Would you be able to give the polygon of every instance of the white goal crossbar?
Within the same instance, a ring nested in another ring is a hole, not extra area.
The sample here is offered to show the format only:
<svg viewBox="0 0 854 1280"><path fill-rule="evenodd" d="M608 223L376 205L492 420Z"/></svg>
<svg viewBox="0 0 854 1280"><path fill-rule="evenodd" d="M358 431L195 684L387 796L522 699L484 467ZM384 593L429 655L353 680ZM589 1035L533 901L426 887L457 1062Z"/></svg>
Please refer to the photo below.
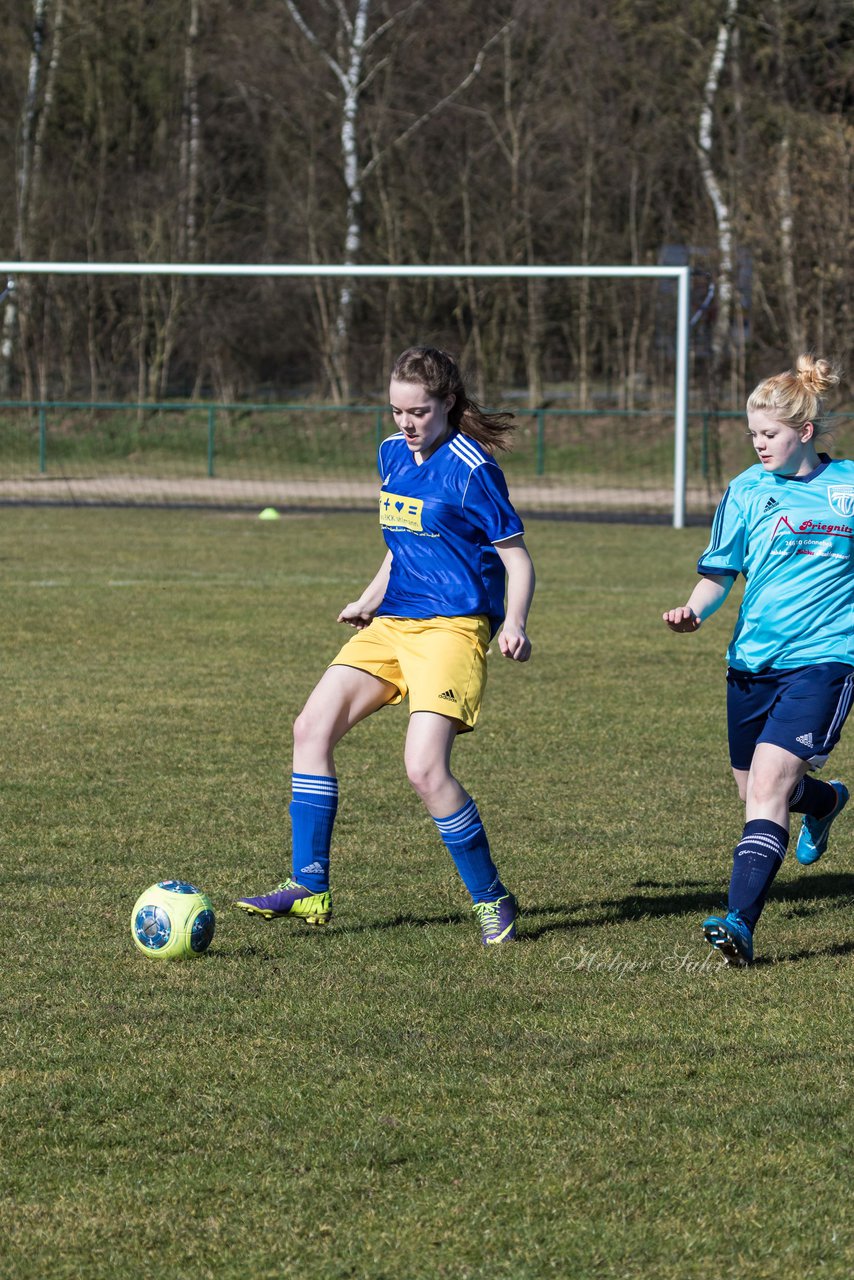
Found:
<svg viewBox="0 0 854 1280"><path fill-rule="evenodd" d="M685 523L688 371L690 320L690 266L596 266L433 265L261 264L132 263L0 261L0 272L14 280L15 276L27 274L148 276L155 275L257 277L417 278L438 277L512 279L608 278L673 279L677 281L676 358L674 416L674 457L673 528L683 528Z"/></svg>

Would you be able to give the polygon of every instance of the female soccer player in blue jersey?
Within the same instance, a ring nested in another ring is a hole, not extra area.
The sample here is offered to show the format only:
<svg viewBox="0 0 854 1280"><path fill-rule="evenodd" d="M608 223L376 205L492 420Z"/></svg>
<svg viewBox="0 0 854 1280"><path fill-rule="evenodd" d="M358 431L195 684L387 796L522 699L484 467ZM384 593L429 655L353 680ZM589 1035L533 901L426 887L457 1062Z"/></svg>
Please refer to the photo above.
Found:
<svg viewBox="0 0 854 1280"><path fill-rule="evenodd" d="M854 461L834 461L815 447L824 430L824 396L840 379L829 361L802 354L794 370L764 380L746 402L749 432L759 461L733 480L718 507L709 544L697 563L701 579L685 604L664 613L664 621L674 631L692 633L721 606L739 572L747 581L728 655L727 702L730 759L747 819L734 855L726 917L710 916L703 924L705 938L732 965L745 966L753 960L753 932L789 841L789 812L803 814L795 855L803 865L817 861L826 849L830 827L848 801L848 790L840 781L822 782L809 774L824 764L838 740L851 704L854 662Z"/></svg>
<svg viewBox="0 0 854 1280"><path fill-rule="evenodd" d="M374 711L409 697L409 722L404 749L408 779L430 813L472 899L484 945L495 945L516 939L517 902L500 879L476 804L450 770L450 756L457 734L475 728L486 679L486 653L491 638L499 628L498 647L507 658L524 663L532 650L525 628L534 587L534 569L523 539L523 526L510 501L504 475L492 456L495 448L506 448L513 415L485 413L466 393L458 366L444 351L418 346L400 354L391 373L390 400L397 433L381 442L378 459L381 483L379 515L387 552L378 572L359 598L342 608L338 620L357 629L318 682L295 723L291 806L292 875L268 895L240 899L235 905L270 920L288 916L324 925L332 914L329 887L330 847L339 794L332 752L344 734Z"/></svg>

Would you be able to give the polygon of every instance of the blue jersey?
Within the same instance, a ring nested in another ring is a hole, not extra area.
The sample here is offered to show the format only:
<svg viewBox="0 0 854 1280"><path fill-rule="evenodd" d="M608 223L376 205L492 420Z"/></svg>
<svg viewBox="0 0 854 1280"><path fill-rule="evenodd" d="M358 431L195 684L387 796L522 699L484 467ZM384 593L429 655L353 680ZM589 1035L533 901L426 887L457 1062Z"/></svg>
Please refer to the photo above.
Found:
<svg viewBox="0 0 854 1280"><path fill-rule="evenodd" d="M754 672L771 668L785 670L823 662L854 663L854 461L833 461L822 453L819 467L804 477L780 477L765 471L759 463L734 478L718 507L709 544L697 563L700 574L733 575L743 573L747 583L727 659L733 668Z"/></svg>
<svg viewBox="0 0 854 1280"><path fill-rule="evenodd" d="M456 432L419 465L401 433L386 438L379 447L378 462L382 482L379 511L384 540L392 554L391 572L385 595L377 611L379 615L410 618L486 615L493 633L504 618L505 570L494 545L524 532L522 522L511 504L504 474L490 454L467 434Z"/></svg>

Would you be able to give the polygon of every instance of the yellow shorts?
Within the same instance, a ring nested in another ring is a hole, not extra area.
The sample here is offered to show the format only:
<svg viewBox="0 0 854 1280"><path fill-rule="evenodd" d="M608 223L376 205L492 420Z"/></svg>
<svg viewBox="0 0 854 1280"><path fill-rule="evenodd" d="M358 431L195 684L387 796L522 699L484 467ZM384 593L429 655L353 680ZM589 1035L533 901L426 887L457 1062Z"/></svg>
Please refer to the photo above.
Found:
<svg viewBox="0 0 854 1280"><path fill-rule="evenodd" d="M330 665L345 665L366 671L394 685L399 692L389 699L389 705L398 703L409 694L410 712L421 711L434 712L459 721L464 732L473 729L478 717L486 683L486 657L490 636L488 620L482 616L418 619L378 617L346 643Z"/></svg>

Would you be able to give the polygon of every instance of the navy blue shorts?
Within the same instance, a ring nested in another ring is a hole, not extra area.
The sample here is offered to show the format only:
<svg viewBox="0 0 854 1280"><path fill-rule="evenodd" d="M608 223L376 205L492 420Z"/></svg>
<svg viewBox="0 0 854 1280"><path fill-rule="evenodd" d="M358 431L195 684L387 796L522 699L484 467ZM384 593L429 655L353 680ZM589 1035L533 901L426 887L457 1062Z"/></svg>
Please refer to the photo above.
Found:
<svg viewBox="0 0 854 1280"><path fill-rule="evenodd" d="M770 670L754 673L729 668L727 674L727 711L730 760L733 768L748 771L758 742L771 743L806 761L814 768L820 768L839 739L854 696L854 667L844 663L830 662L788 670Z"/></svg>

